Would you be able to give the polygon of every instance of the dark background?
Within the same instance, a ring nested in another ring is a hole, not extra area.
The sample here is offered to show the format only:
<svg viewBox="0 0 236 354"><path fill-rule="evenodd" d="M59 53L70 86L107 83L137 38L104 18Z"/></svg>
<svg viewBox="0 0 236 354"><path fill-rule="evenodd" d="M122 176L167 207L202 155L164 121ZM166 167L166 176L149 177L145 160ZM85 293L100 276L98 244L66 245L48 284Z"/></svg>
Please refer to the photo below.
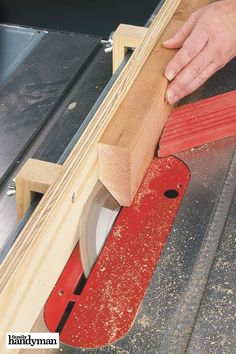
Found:
<svg viewBox="0 0 236 354"><path fill-rule="evenodd" d="M121 23L125 23L137 25L144 25L158 4L159 0L120 0L118 1L106 0L34 0L0 0L0 22L43 28L83 33L107 37Z"/></svg>

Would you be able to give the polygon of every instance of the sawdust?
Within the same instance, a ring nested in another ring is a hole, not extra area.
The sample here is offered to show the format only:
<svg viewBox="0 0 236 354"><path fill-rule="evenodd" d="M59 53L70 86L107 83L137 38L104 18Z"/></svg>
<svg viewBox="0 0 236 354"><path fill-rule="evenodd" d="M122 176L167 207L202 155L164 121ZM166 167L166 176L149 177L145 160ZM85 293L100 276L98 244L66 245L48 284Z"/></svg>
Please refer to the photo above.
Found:
<svg viewBox="0 0 236 354"><path fill-rule="evenodd" d="M153 191L150 187L150 183L154 178L158 177L162 169L162 167L158 164L154 163L157 161L155 160L153 161L147 171L145 176L139 189L134 199L134 210L138 212L140 212L140 208L142 204L144 198L148 195L149 195L154 192Z"/></svg>
<svg viewBox="0 0 236 354"><path fill-rule="evenodd" d="M124 225L120 225L116 226L114 231L113 232L113 236L119 238L121 238L122 235L124 230Z"/></svg>
<svg viewBox="0 0 236 354"><path fill-rule="evenodd" d="M204 149L208 147L208 144L202 144L204 145L194 147L190 149L191 152L198 151L202 151L200 150Z"/></svg>
<svg viewBox="0 0 236 354"><path fill-rule="evenodd" d="M84 323L84 319L77 322L81 322L81 330L87 335L90 331L98 336L99 331L109 345L119 340L124 336L126 336L133 323L138 313L146 288L144 288L144 279L149 281L152 271L154 271L159 254L156 250L164 245L165 241L161 236L170 226L168 220L160 222L160 216L156 214L155 207L150 210L151 219L156 221L141 223L142 231L130 228L130 218L128 223L125 217L126 214L120 214L120 224L115 225L108 241L110 246L103 249L103 256L97 263L97 270L99 274L95 281L101 285L99 292L95 289L91 290L87 300L87 303L94 298L97 315L93 314L94 318L92 324ZM173 159L170 157L169 162L164 164L160 161L154 160L147 173L140 189L135 198L131 215L139 212L145 197L158 199L156 193L156 184L155 180L166 168L166 164L171 169ZM139 320L140 328L148 328L151 324L151 318L143 314ZM87 312L90 313L90 306L88 306ZM101 327L99 328L101 321L101 317L103 321ZM105 276L111 273L111 278ZM119 353L129 353L123 350ZM116 258L116 262L109 262ZM83 302L83 308L87 306ZM122 271L122 279L120 279Z"/></svg>
<svg viewBox="0 0 236 354"><path fill-rule="evenodd" d="M140 187L134 199L134 207L135 211L140 212L140 208L142 205L144 198L149 195L155 192L155 190L151 188L151 183L164 172L167 170L172 168L175 161L172 157L167 157L169 158L161 159L161 158L153 160L148 169ZM149 198L153 199L153 196ZM162 162L165 161L165 163Z"/></svg>
<svg viewBox="0 0 236 354"><path fill-rule="evenodd" d="M145 314L144 313L138 321L139 324L144 328L146 328L150 326L151 325L151 321L150 317L149 317Z"/></svg>
<svg viewBox="0 0 236 354"><path fill-rule="evenodd" d="M110 348L114 349L116 354L129 354L130 352L124 349L117 347L119 346L111 345Z"/></svg>

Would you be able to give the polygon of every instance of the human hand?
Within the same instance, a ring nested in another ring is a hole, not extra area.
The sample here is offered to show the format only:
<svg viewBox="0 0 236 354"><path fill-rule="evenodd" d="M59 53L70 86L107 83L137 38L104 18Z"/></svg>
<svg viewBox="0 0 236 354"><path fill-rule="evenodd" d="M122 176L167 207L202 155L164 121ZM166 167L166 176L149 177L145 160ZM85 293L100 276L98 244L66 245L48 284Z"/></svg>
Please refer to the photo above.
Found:
<svg viewBox="0 0 236 354"><path fill-rule="evenodd" d="M180 30L170 39L162 44L167 48L172 49L181 48L174 57L168 64L165 71L166 78L171 81L167 89L166 96L166 100L172 105L185 96L191 93L201 86L205 81L234 57L236 56L236 0L222 0L211 4L193 13Z"/></svg>

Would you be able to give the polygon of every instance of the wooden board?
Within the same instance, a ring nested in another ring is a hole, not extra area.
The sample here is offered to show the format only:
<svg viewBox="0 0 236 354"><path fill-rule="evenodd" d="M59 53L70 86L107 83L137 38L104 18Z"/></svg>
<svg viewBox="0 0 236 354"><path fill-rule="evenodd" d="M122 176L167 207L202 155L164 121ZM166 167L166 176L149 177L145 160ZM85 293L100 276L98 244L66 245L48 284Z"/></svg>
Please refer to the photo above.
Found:
<svg viewBox="0 0 236 354"><path fill-rule="evenodd" d="M152 24L145 37L145 41L139 46L113 86L64 164L62 172L50 186L33 214L16 241L10 252L0 267L0 313L5 315L0 319L0 352L5 354L5 333L9 331L28 332L34 323L74 247L78 240L78 226L81 213L90 193L98 180L97 153L97 144L117 109L123 100L167 24L170 20L180 1L167 0ZM8 349L7 353L12 352Z"/></svg>
<svg viewBox="0 0 236 354"><path fill-rule="evenodd" d="M216 96L196 102L174 109L171 114L164 129L162 136L160 140L160 145L158 151L158 155L162 157L170 155L179 152L214 141L235 135L236 135L236 91L232 91Z"/></svg>
<svg viewBox="0 0 236 354"><path fill-rule="evenodd" d="M177 51L165 49L162 45L163 41L171 37L183 24L185 19L194 11L212 1L191 1L190 6L188 1L182 1L181 5L145 63L139 75L130 89L125 99L119 107L100 141L98 149L99 177L102 182L119 204L126 206L130 205L135 195L143 177L156 151L158 141L165 123L170 113L172 107L165 102L165 94L168 82L164 75L164 72L167 64ZM145 45L145 36L143 42Z"/></svg>
<svg viewBox="0 0 236 354"><path fill-rule="evenodd" d="M16 178L16 191L17 189L16 198L16 203L17 219L20 220L28 210L35 194L36 193L45 194L50 185L52 184L56 177L60 174L62 170L62 166L57 164L52 163L34 159L28 159L17 175Z"/></svg>

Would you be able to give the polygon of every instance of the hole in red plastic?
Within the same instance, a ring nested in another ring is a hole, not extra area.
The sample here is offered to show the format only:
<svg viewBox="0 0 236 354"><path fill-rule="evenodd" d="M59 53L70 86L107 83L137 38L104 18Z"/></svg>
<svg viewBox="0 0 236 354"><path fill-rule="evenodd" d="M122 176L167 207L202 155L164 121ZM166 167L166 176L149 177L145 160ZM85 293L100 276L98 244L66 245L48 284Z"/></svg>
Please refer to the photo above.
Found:
<svg viewBox="0 0 236 354"><path fill-rule="evenodd" d="M179 193L178 191L173 189L168 189L170 190L166 190L164 193L165 197L169 198L170 199L174 199L178 197Z"/></svg>

